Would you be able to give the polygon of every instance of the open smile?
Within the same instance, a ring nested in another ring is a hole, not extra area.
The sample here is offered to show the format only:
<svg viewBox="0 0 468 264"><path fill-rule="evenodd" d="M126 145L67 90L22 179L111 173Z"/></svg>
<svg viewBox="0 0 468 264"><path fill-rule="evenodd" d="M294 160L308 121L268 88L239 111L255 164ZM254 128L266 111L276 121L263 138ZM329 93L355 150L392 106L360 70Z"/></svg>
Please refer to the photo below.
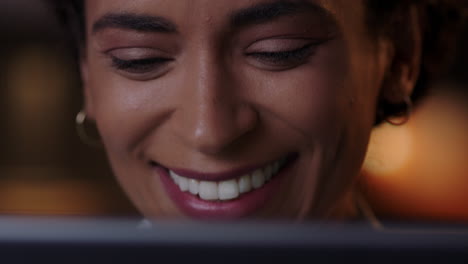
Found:
<svg viewBox="0 0 468 264"><path fill-rule="evenodd" d="M261 207L274 195L277 189L281 187L281 182L284 175L288 174L289 169L297 158L296 154L288 155L262 166L250 167L222 173L201 173L180 169L171 169L158 165L153 166L161 180L169 196L183 212L193 217L200 218L237 218L247 216Z"/></svg>
<svg viewBox="0 0 468 264"><path fill-rule="evenodd" d="M178 185L180 190L184 192L188 192L198 197L203 200L229 200L237 198L240 195L262 187L267 182L274 176L275 176L281 167L285 164L286 158L282 158L263 167L235 178L222 181L208 181L202 180L202 181L192 178L182 176L172 170L168 170L173 181Z"/></svg>

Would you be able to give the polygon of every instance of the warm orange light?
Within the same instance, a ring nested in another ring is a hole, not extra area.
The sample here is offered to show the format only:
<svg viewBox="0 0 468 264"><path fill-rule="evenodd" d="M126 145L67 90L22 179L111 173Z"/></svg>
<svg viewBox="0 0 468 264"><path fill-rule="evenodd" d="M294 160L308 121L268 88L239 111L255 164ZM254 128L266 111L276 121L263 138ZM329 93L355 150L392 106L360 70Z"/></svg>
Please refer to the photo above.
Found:
<svg viewBox="0 0 468 264"><path fill-rule="evenodd" d="M370 203L380 215L384 215L399 218L439 220L468 221L468 106L466 102L450 95L440 93L431 95L417 109L407 124L397 127L387 124L380 126L373 132L365 161L363 167L363 187Z"/></svg>

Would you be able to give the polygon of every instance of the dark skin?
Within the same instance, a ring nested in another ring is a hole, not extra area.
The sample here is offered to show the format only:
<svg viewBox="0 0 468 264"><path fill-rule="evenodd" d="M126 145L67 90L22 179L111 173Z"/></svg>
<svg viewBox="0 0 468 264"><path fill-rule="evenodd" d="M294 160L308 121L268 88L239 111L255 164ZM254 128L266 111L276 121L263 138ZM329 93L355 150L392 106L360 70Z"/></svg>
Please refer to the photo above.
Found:
<svg viewBox="0 0 468 264"><path fill-rule="evenodd" d="M375 120L377 99L383 90L392 102L410 94L418 75L419 55L419 39L415 38L415 56L401 66L401 75L393 76L395 85L387 88L384 84L386 73L393 61L393 47L387 40L371 38L366 29L363 3L359 1L333 0L313 1L281 1L287 6L278 6L278 1L266 0L217 1L203 0L158 0L112 1L86 1L87 44L82 61L82 70L86 99L86 113L96 122L114 173L131 199L147 218L188 217L168 195L154 166L185 169L211 175L247 166L267 164L295 152L297 158L278 188L256 210L234 214L228 218L242 218L246 217L300 219L313 218L349 218L355 214L352 194ZM413 11L413 26L418 33L417 13Z"/></svg>

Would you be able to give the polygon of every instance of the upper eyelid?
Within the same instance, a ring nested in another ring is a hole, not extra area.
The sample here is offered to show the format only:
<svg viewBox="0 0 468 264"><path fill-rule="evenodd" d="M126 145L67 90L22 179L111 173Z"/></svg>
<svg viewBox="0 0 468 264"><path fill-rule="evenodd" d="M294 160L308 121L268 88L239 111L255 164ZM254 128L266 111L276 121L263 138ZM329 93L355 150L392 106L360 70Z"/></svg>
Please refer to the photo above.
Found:
<svg viewBox="0 0 468 264"><path fill-rule="evenodd" d="M260 54L277 53L285 53L299 51L303 49L311 48L317 45L314 44L312 43L307 43L293 48L283 49L271 50L257 51L245 52L245 54Z"/></svg>
<svg viewBox="0 0 468 264"><path fill-rule="evenodd" d="M134 60L151 58L158 57L166 58L170 57L170 55L163 51L159 49L144 47L123 47L125 48L119 47L121 48L115 48L107 50L102 53L108 56L118 58L122 60Z"/></svg>
<svg viewBox="0 0 468 264"><path fill-rule="evenodd" d="M130 62L142 62L154 60L152 61L169 61L173 60L172 58L168 58L159 56L153 56L145 57L134 59L123 59L116 56L112 56L111 54L110 58L113 60L123 61Z"/></svg>
<svg viewBox="0 0 468 264"><path fill-rule="evenodd" d="M163 54L163 53L158 50L153 48L148 48L132 47L130 48L115 48L108 51L103 52L111 61L113 66L118 68L122 67L118 65L126 65L125 68L128 68L132 66L131 64L136 66L139 64L158 64L166 62L172 60L172 58Z"/></svg>
<svg viewBox="0 0 468 264"><path fill-rule="evenodd" d="M329 40L330 39L323 39L301 38L294 38L288 37L280 38L276 37L274 38L267 38L256 41L248 45L245 49L244 53L279 52L285 51L284 52L297 50L309 45L314 46L321 44Z"/></svg>

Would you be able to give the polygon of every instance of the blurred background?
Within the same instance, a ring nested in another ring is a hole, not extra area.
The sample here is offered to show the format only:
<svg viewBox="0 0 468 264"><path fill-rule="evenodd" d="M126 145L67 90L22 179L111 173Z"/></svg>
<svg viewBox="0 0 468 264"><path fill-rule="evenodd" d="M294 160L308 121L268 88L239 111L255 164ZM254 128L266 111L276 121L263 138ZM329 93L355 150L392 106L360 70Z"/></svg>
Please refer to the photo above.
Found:
<svg viewBox="0 0 468 264"><path fill-rule="evenodd" d="M69 52L66 48L54 17L40 1L18 0L2 0L0 4L0 30L3 34L0 43L0 147L0 215L40 215L125 217L137 216L137 212L127 199L112 176L103 151L83 144L76 133L74 119L82 104L79 77ZM456 59L449 73L432 87L430 94L415 111L409 123L400 127L385 125L376 128L372 136L361 179L362 189L369 202L379 216L400 219L421 219L468 222L468 78L468 26L461 38Z"/></svg>
<svg viewBox="0 0 468 264"><path fill-rule="evenodd" d="M0 67L1 71L0 108L1 147L0 158L0 214L17 215L123 216L131 216L137 214L113 179L102 149L90 147L81 142L75 131L75 116L82 106L82 97L79 80L73 61L66 48L53 14L39 1L20 0L0 1L0 30L3 34L0 43Z"/></svg>

